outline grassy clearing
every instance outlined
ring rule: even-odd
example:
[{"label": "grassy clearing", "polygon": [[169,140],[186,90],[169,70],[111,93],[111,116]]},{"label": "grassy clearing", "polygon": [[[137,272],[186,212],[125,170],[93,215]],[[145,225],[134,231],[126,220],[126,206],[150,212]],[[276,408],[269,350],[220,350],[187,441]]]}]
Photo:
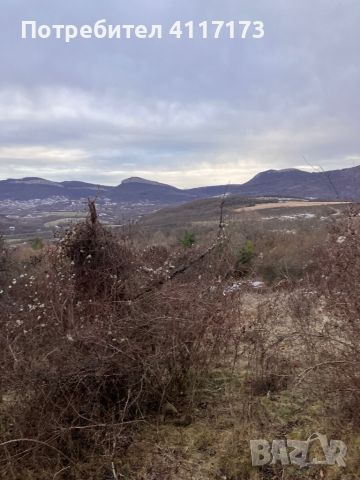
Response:
[{"label": "grassy clearing", "polygon": [[[332,425],[324,414],[321,401],[317,398],[306,398],[302,392],[286,390],[270,396],[254,397],[249,394],[245,381],[246,369],[233,371],[224,368],[213,371],[196,392],[197,403],[193,409],[193,423],[186,427],[175,426],[171,418],[162,423],[156,418],[139,427],[134,435],[131,446],[124,451],[124,455],[116,460],[116,465],[121,478],[133,479],[158,478],[173,480],[177,479],[216,480],[226,479],[230,480],[295,479],[316,479],[321,478],[334,480],[359,478],[360,458],[360,436]],[[297,467],[268,466],[259,468],[252,466],[249,444],[250,439],[264,438],[269,440],[285,438],[303,440],[315,432],[325,432],[331,439],[340,436],[349,446],[349,453],[346,470],[329,466],[310,467],[302,470]]]},{"label": "grassy clearing", "polygon": [[63,226],[68,225],[73,222],[75,218],[79,221],[86,219],[84,218],[86,217],[82,216],[72,215],[74,216],[69,216],[55,220],[49,221],[44,223],[44,227],[47,228],[53,228],[57,226]]},{"label": "grassy clearing", "polygon": [[267,210],[271,209],[274,210],[282,208],[287,208],[285,209],[294,208],[306,208],[328,206],[337,206],[349,204],[348,202],[324,202],[318,201],[320,202],[304,201],[285,201],[281,202],[272,203],[264,204],[260,204],[252,206],[246,206],[236,210],[234,210],[238,212],[251,211]]}]

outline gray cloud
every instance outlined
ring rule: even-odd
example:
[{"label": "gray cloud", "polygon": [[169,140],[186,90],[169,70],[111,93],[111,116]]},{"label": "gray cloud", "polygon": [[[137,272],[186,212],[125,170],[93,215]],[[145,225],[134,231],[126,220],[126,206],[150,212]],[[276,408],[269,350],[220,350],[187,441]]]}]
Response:
[{"label": "gray cloud", "polygon": [[[360,162],[360,99],[358,88],[360,81],[360,65],[358,56],[360,7],[358,0],[320,0],[312,2],[278,0],[240,1],[236,0],[214,1],[135,0],[126,5],[114,0],[94,4],[81,0],[64,4],[39,0],[3,0],[0,24],[1,61],[0,90],[0,177],[32,175],[41,175],[56,180],[73,178],[113,184],[130,175],[142,175],[184,186],[245,181],[260,170],[304,165],[303,155],[313,164],[328,168],[348,167]],[[266,38],[257,41],[164,39],[160,40],[77,40],[70,44],[52,40],[20,40],[20,20],[33,20],[48,24],[66,23],[87,24],[103,18],[110,23],[135,23],[171,25],[175,20],[262,19],[266,26]]]}]

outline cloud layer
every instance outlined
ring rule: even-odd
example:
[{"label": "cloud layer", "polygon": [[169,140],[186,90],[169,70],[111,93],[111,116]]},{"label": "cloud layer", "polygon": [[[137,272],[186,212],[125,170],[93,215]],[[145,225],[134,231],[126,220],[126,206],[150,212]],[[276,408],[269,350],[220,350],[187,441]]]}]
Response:
[{"label": "cloud layer", "polygon": [[[0,27],[0,177],[41,176],[56,180],[78,179],[114,185],[130,175],[144,176],[180,186],[243,182],[262,169],[320,166],[328,169],[352,166],[360,163],[360,95],[359,29],[360,7],[358,0],[320,0],[313,2],[278,0],[241,1],[189,0],[134,0],[126,5],[116,0],[109,0],[92,5],[84,0],[69,3],[40,0],[3,0]],[[103,17],[110,23],[161,24],[170,25],[175,21],[261,19],[265,22],[266,34],[263,40],[193,40],[166,38],[159,40],[77,40],[69,44],[54,40],[21,40],[21,20],[32,20],[47,24],[71,23],[92,24]]]}]

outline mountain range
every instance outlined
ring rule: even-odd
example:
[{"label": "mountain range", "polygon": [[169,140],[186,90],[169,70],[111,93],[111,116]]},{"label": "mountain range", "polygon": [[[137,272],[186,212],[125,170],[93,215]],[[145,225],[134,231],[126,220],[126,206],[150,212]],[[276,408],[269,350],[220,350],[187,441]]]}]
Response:
[{"label": "mountain range", "polygon": [[360,201],[360,166],[324,172],[308,172],[296,169],[270,170],[260,173],[244,184],[236,184],[211,186],[187,189],[181,189],[165,184],[136,177],[132,177],[125,180],[118,186],[105,186],[76,181],[55,182],[36,177],[30,177],[19,179],[9,179],[0,181],[0,200],[21,201],[54,197],[60,197],[72,200],[95,197],[106,198],[116,203],[129,203],[148,202],[163,204],[181,203],[203,198],[207,198],[227,194],[254,196],[272,196],[298,198],[312,198],[324,200],[343,200]]}]

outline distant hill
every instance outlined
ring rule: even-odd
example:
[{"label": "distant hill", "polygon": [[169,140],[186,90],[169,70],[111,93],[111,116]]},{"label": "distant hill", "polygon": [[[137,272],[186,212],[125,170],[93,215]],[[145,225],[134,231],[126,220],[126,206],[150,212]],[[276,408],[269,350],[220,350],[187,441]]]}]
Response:
[{"label": "distant hill", "polygon": [[36,177],[29,177],[21,179],[11,179],[0,181],[0,200],[5,200],[22,201],[36,199],[43,199],[51,197],[59,196],[68,198],[69,200],[73,200],[95,196],[97,191],[108,192],[113,188],[111,187],[99,187],[95,185],[87,183],[74,181],[62,182],[59,183],[50,181]]},{"label": "distant hill", "polygon": [[172,186],[156,182],[138,178],[132,178],[124,181],[118,186],[112,189],[109,196],[113,201],[122,202],[129,202],[133,203],[140,202],[150,202],[166,204],[173,203],[179,203],[193,200],[198,198],[185,190],[178,189]]},{"label": "distant hill", "polygon": [[139,177],[129,177],[131,178],[124,179],[121,183],[121,185],[132,183],[133,184],[135,183],[140,184],[144,184],[156,186],[169,186],[166,184],[155,181],[146,179]]},{"label": "distant hill", "polygon": [[124,180],[119,186],[108,186],[98,185],[77,181],[54,182],[44,179],[36,177],[28,177],[21,179],[11,179],[0,181],[0,200],[22,201],[36,199],[43,199],[51,197],[64,197],[70,200],[77,200],[83,198],[92,198],[98,195],[100,199],[107,198],[114,202],[137,203],[141,202],[165,204],[178,203],[194,200],[197,196],[188,192],[169,185],[136,177],[134,177]]},{"label": "distant hill", "polygon": [[193,194],[202,198],[214,196],[226,192],[230,194],[237,194],[253,196],[272,196],[302,198],[313,198],[325,200],[345,200],[360,201],[360,166],[355,167],[324,172],[306,172],[298,169],[270,170],[257,174],[253,179],[241,185],[227,185],[204,187],[188,190]]},{"label": "distant hill", "polygon": [[306,198],[329,199],[360,200],[360,166],[352,168],[323,172],[305,172],[297,169],[275,170],[269,170],[257,175],[250,181],[242,185],[241,192],[250,195],[264,194],[268,195]]},{"label": "distant hill", "polygon": [[136,177],[125,179],[119,186],[103,186],[77,181],[54,182],[36,177],[29,177],[21,179],[11,179],[0,181],[0,200],[9,200],[16,201],[48,198],[57,196],[72,200],[93,197],[98,194],[100,198],[107,198],[116,203],[155,203],[160,205],[182,203],[198,199],[213,197],[221,195],[225,193],[249,196],[277,196],[299,198],[313,198],[331,200],[347,200],[360,201],[360,166],[351,168],[322,172],[311,173],[295,169],[277,170],[270,170],[260,173],[248,182],[238,185],[224,185],[212,186],[189,189],[181,189],[165,184]]}]

